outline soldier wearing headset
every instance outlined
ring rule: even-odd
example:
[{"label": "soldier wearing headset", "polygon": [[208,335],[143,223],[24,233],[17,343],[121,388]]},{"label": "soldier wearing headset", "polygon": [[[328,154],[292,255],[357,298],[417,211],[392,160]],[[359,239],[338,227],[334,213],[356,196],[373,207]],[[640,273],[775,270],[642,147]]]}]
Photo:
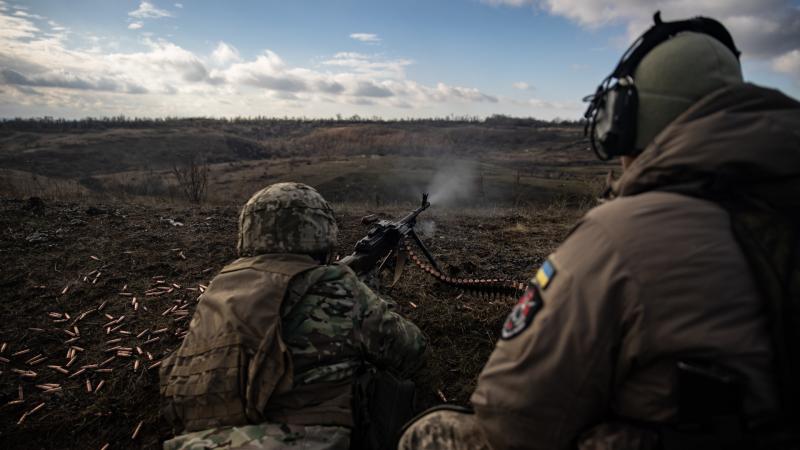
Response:
[{"label": "soldier wearing headset", "polygon": [[609,188],[615,198],[591,210],[531,278],[529,286],[504,323],[497,346],[483,370],[471,400],[474,409],[436,408],[407,426],[400,443],[400,449],[674,449],[799,448],[791,430],[798,430],[799,331],[800,279],[797,221],[800,203],[800,103],[780,92],[743,82],[737,47],[722,23],[706,18],[664,23],[656,13],[654,25],[635,42],[592,97],[586,116],[591,145],[601,159],[620,157],[624,174]]}]

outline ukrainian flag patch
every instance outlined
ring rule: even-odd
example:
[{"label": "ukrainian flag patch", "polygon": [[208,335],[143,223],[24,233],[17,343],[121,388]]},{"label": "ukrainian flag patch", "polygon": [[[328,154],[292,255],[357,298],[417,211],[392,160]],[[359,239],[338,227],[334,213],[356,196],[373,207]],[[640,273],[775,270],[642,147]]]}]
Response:
[{"label": "ukrainian flag patch", "polygon": [[542,265],[537,272],[535,276],[535,280],[537,284],[541,289],[545,289],[550,282],[554,278],[556,271],[554,264],[548,258]]}]

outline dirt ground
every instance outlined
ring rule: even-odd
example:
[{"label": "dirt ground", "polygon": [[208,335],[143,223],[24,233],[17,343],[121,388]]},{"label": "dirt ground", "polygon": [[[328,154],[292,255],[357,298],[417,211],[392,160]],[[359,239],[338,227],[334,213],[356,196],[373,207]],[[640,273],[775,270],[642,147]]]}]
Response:
[{"label": "dirt ground", "polygon": [[[4,449],[69,448],[157,448],[173,432],[159,416],[158,362],[179,345],[201,291],[224,264],[235,258],[236,208],[156,205],[35,202],[0,198],[0,440]],[[416,377],[420,409],[443,401],[466,405],[478,374],[493,347],[503,319],[516,298],[485,298],[445,287],[413,267],[408,267],[397,286],[380,291],[400,303],[400,312],[416,322],[430,338],[432,352],[426,368]],[[428,210],[420,225],[425,243],[451,275],[474,277],[509,277],[523,282],[564,237],[584,208],[553,205],[540,209]],[[369,210],[364,207],[339,205],[340,255],[346,255],[365,230],[360,217],[370,212],[400,216],[402,209]]]}]

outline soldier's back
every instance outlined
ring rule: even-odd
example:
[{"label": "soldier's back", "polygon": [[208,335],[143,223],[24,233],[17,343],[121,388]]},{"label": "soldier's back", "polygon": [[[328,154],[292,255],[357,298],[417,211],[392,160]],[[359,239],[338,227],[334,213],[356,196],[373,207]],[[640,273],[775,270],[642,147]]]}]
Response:
[{"label": "soldier's back", "polygon": [[617,369],[617,391],[613,401],[616,412],[626,417],[650,420],[667,420],[675,414],[675,406],[675,394],[675,358],[682,358],[706,361],[724,366],[743,376],[748,386],[744,401],[745,412],[752,415],[774,412],[777,405],[772,373],[772,353],[763,304],[746,259],[733,234],[728,213],[714,202],[678,194],[654,191],[609,202],[588,213],[586,220],[597,224],[610,241],[611,246],[620,256],[620,267],[614,269],[629,273],[626,300],[632,303],[627,332],[622,341]]}]

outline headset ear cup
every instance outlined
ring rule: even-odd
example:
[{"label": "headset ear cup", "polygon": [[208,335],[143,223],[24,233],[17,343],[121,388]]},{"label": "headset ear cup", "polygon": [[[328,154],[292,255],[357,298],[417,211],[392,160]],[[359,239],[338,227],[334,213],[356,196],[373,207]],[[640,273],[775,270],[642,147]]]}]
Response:
[{"label": "headset ear cup", "polygon": [[638,96],[635,86],[630,82],[623,83],[617,83],[602,93],[603,98],[598,105],[598,109],[595,115],[592,130],[595,151],[600,159],[607,160],[620,155],[628,155],[636,153],[635,145],[636,133],[636,124],[638,104]]},{"label": "headset ear cup", "polygon": [[631,84],[625,87],[625,91],[624,106],[621,112],[620,123],[620,144],[619,153],[622,155],[635,155],[641,152],[642,149],[636,149],[636,142],[638,122],[638,109],[639,103],[638,92],[635,85]]},{"label": "headset ear cup", "polygon": [[616,84],[603,91],[597,105],[597,109],[593,117],[592,130],[593,145],[595,152],[599,159],[604,160],[609,160],[615,156],[616,140],[616,134],[614,130],[614,120],[618,85]]}]

